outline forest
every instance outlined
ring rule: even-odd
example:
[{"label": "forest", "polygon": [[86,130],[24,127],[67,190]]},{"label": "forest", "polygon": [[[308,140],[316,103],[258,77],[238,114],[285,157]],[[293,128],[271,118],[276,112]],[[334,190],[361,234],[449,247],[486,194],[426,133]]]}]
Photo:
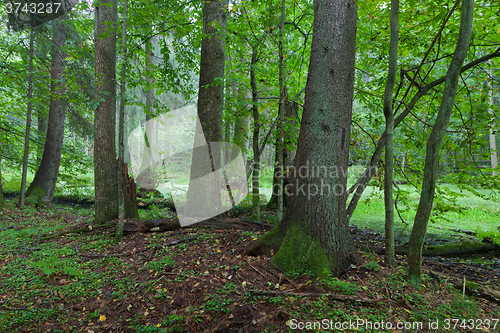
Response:
[{"label": "forest", "polygon": [[497,158],[500,139],[500,2],[481,0],[400,1],[396,0],[208,0],[198,1],[176,0],[3,0],[0,11],[0,332],[455,332],[500,331],[500,169]]}]

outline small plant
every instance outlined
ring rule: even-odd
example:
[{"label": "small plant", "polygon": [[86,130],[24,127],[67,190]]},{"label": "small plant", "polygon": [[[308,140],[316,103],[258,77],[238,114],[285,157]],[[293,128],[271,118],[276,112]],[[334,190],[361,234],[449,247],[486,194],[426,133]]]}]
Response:
[{"label": "small plant", "polygon": [[56,275],[60,274],[64,274],[75,277],[79,277],[83,274],[76,268],[68,265],[63,262],[58,261],[58,259],[54,257],[50,257],[46,259],[34,262],[33,267],[41,269],[43,273],[47,275],[48,277],[53,274]]},{"label": "small plant", "polygon": [[378,272],[380,270],[380,266],[378,264],[375,260],[373,260],[365,264],[365,268],[369,270],[373,270],[374,272]]},{"label": "small plant", "polygon": [[353,284],[349,282],[345,282],[340,280],[336,278],[332,278],[330,279],[325,281],[328,286],[332,289],[332,291],[344,294],[354,295],[355,294],[359,291],[359,287],[355,284]]},{"label": "small plant", "polygon": [[145,266],[145,268],[149,271],[161,272],[164,268],[168,266],[172,266],[175,262],[172,258],[167,256],[168,257],[161,258],[160,260],[148,262]]}]

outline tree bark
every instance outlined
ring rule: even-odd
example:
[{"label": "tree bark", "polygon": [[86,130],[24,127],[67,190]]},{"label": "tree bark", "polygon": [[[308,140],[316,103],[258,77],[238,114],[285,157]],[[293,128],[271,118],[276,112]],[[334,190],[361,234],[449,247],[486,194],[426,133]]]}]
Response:
[{"label": "tree bark", "polygon": [[0,155],[0,210],[4,209],[5,207],[5,199],[3,193],[2,181],[1,168],[2,158]]},{"label": "tree bark", "polygon": [[[278,177],[276,176],[283,174],[283,188],[294,181],[290,177],[293,173],[293,165],[295,157],[296,144],[293,150],[291,148],[292,138],[299,130],[298,111],[299,111],[297,102],[293,102],[292,106],[285,109],[284,121],[285,133],[283,155],[283,168],[278,168],[278,153],[275,157],[275,167],[273,175],[273,189],[271,198],[266,206],[269,209],[276,207],[277,201],[277,196],[275,193],[275,187],[279,186]],[[283,191],[282,190],[283,200],[283,204],[285,209],[290,200],[290,196]],[[286,102],[288,105],[289,101]]]},{"label": "tree bark", "polygon": [[95,223],[102,223],[118,218],[118,198],[117,165],[115,139],[116,105],[116,39],[117,5],[116,0],[104,0],[96,4],[95,12],[96,18],[95,45],[96,98],[99,102],[94,118],[94,162],[95,184]]},{"label": "tree bark", "polygon": [[[241,110],[238,115],[235,124],[233,142],[238,145],[241,150],[244,162],[247,160],[247,152],[249,128],[249,122],[250,118],[246,110]],[[241,105],[244,103],[245,97],[242,86],[240,85],[237,90],[237,95],[238,101],[237,105]]]},{"label": "tree bark", "polygon": [[[278,167],[281,167],[284,171],[284,156],[283,152],[284,148],[284,124],[285,102],[285,93],[283,81],[283,34],[285,15],[286,4],[286,0],[282,0],[281,22],[280,25],[279,54],[279,75],[280,97],[279,118],[280,116],[279,125],[279,134],[277,155],[278,159]],[[277,209],[276,216],[277,220],[281,221],[283,214],[283,187],[284,179],[283,175],[278,178]],[[273,193],[274,195],[274,188]]]},{"label": "tree bark", "polygon": [[66,55],[63,49],[67,40],[66,30],[63,16],[55,20],[53,26],[53,44],[51,68],[51,95],[49,109],[49,117],[46,138],[42,157],[39,168],[36,173],[34,179],[26,192],[26,196],[32,196],[38,200],[42,200],[48,204],[52,201],[59,171],[64,135],[64,128],[67,103],[64,96],[66,92],[64,73],[66,63],[65,59]]},{"label": "tree bark", "polygon": [[[229,0],[218,0],[212,1],[204,0],[203,11],[203,34],[208,37],[202,38],[198,106],[197,112],[201,127],[196,129],[195,147],[192,158],[190,182],[198,178],[219,170],[221,165],[221,146],[211,144],[222,142],[223,130],[224,86],[223,82],[225,66],[225,34],[227,23],[227,16],[225,9]],[[203,189],[196,186],[189,186],[187,196],[187,203],[188,211],[185,216],[194,217],[205,217],[212,212],[218,211],[221,204],[220,180],[213,177],[210,183]],[[205,139],[207,146],[196,140]]]},{"label": "tree bark", "polygon": [[148,189],[156,189],[156,178],[154,174],[155,159],[154,156],[154,148],[156,144],[156,138],[154,129],[155,123],[152,121],[154,113],[153,107],[154,101],[154,93],[153,82],[150,71],[151,71],[151,64],[153,64],[153,52],[151,49],[151,40],[146,42],[145,48],[146,56],[146,73],[147,71],[146,80],[147,84],[146,99],[146,107],[145,138],[145,146],[142,157],[141,173],[137,178],[142,187]]},{"label": "tree bark", "polygon": [[[491,163],[492,172],[492,176],[496,175],[495,169],[498,164],[498,155],[496,141],[496,137],[495,133],[492,128],[494,123],[495,118],[494,107],[493,109],[494,104],[493,95],[493,72],[490,68],[490,75],[491,79],[490,88],[490,104],[491,106],[489,110],[489,114],[491,115],[491,122],[489,132],[490,159]],[[490,60],[490,65],[492,63]]]},{"label": "tree bark", "polygon": [[260,221],[260,187],[259,183],[260,167],[260,162],[261,158],[259,148],[260,123],[258,105],[258,94],[256,81],[255,68],[257,60],[257,47],[255,47],[252,53],[250,73],[251,78],[252,96],[252,107],[254,124],[253,137],[253,151],[254,157],[252,165],[252,203],[253,207],[252,216],[252,220]]},{"label": "tree bark", "polygon": [[30,30],[30,40],[29,63],[28,93],[26,129],[25,137],[24,154],[22,172],[21,188],[20,190],[19,205],[24,207],[25,199],[25,193],[28,163],[29,153],[29,145],[31,125],[32,102],[33,88],[33,47],[34,37],[33,26]]},{"label": "tree bark", "polygon": [[420,285],[422,278],[422,248],[425,238],[428,221],[432,208],[435,191],[439,161],[439,156],[440,146],[446,131],[453,107],[457,91],[458,83],[462,65],[467,55],[471,39],[474,8],[474,0],[462,0],[462,10],[459,35],[454,55],[447,72],[446,79],[441,106],[427,143],[424,171],[424,176],[420,200],[408,246],[408,281],[414,285]]},{"label": "tree bark", "polygon": [[120,89],[120,103],[118,127],[119,131],[118,140],[118,171],[117,175],[118,189],[118,222],[114,240],[116,244],[122,240],[123,234],[125,214],[125,204],[124,200],[125,194],[125,189],[127,184],[123,178],[126,178],[124,160],[124,124],[125,104],[126,76],[127,54],[127,40],[126,36],[127,24],[127,19],[128,1],[124,0],[123,3],[122,33],[121,37],[122,41],[122,63]]},{"label": "tree bark", "polygon": [[346,211],[346,195],[349,143],[351,125],[353,92],[357,11],[356,2],[345,0],[314,0],[314,22],[309,71],[306,89],[306,95],[295,165],[293,196],[283,219],[278,226],[259,240],[249,253],[276,252],[272,260],[284,271],[310,271],[317,276],[326,277],[331,273],[338,274],[358,259],[348,227]]},{"label": "tree bark", "polygon": [[384,105],[383,109],[386,122],[386,127],[385,131],[386,135],[385,145],[384,188],[385,214],[385,260],[389,265],[393,265],[395,261],[394,252],[394,213],[393,180],[393,170],[394,148],[393,138],[394,134],[393,96],[393,92],[397,75],[398,46],[399,32],[399,24],[398,20],[399,8],[399,0],[391,0],[390,22],[391,30],[391,36],[389,54],[389,66],[388,75],[384,95]]}]

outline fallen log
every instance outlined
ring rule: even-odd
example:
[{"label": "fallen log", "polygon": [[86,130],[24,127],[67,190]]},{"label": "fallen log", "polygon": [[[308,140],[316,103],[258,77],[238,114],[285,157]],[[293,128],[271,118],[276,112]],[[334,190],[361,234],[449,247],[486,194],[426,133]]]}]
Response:
[{"label": "fallen log", "polygon": [[[202,228],[225,229],[235,229],[253,231],[266,231],[272,229],[273,225],[263,222],[255,223],[255,221],[250,221],[234,218],[225,218],[223,219],[210,219],[194,224],[188,226],[185,228]],[[166,218],[166,219],[143,221],[136,221],[126,222],[124,225],[124,233],[127,234],[138,232],[160,232],[171,231],[181,229],[181,226],[178,219],[170,219]]]},{"label": "fallen log", "polygon": [[443,273],[439,273],[432,270],[428,270],[428,275],[436,279],[440,278],[451,283],[454,287],[460,290],[464,290],[466,292],[471,295],[476,295],[493,302],[500,303],[500,291],[496,290],[485,284],[475,281],[465,281],[461,278],[454,276],[447,275]]}]

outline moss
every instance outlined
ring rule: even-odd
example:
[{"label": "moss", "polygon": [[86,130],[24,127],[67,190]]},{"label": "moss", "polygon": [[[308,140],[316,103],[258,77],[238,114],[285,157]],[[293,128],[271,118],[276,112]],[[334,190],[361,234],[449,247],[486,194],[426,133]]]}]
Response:
[{"label": "moss", "polygon": [[[328,256],[325,248],[318,240],[312,237],[307,231],[296,224],[292,224],[288,228],[285,236],[278,251],[272,260],[277,266],[285,272],[292,272],[303,273],[307,271],[311,272],[316,276],[322,278],[327,278],[335,269],[335,265],[332,256]],[[268,241],[273,241],[276,236],[270,235]],[[268,234],[270,234],[274,231],[279,228],[276,228]]]},{"label": "moss", "polygon": [[471,281],[466,281],[466,287],[471,290],[476,290],[480,289],[480,285]]},{"label": "moss", "polygon": [[27,206],[44,205],[43,198],[45,195],[45,191],[40,187],[41,186],[37,184],[33,186],[28,187],[30,188],[26,191],[26,196],[25,202]]}]

